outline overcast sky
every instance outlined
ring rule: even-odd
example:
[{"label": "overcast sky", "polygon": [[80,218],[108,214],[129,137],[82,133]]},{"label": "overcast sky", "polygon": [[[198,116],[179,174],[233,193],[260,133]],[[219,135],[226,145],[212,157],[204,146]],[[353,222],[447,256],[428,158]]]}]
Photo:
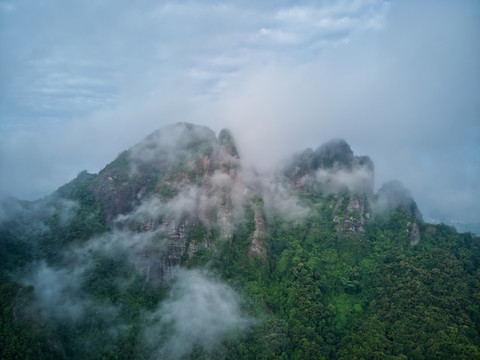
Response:
[{"label": "overcast sky", "polygon": [[480,4],[479,0],[435,1],[382,0],[304,1],[247,1],[219,2],[98,0],[94,1],[31,0],[1,1],[0,6],[0,193],[32,200],[50,193],[84,169],[97,173],[120,152],[130,147],[154,130],[172,122],[185,121],[206,125],[217,131],[226,126],[234,132],[243,158],[263,169],[291,152],[317,146],[332,138],[344,138],[358,155],[370,155],[376,166],[376,187],[391,179],[399,179],[412,193],[427,220],[480,222]]}]

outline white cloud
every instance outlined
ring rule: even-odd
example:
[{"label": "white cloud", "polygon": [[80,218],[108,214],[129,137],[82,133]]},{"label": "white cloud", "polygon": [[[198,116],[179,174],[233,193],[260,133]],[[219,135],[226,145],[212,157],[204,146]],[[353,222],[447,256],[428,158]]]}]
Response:
[{"label": "white cloud", "polygon": [[328,192],[337,193],[343,190],[345,186],[350,192],[362,194],[365,193],[370,194],[372,193],[373,175],[372,171],[366,167],[359,167],[350,171],[343,169],[319,169],[315,175],[316,180],[326,187]]},{"label": "white cloud", "polygon": [[267,28],[261,28],[258,33],[260,38],[266,38],[280,44],[295,44],[299,42],[299,39],[295,34],[281,30],[275,29],[274,30]]},{"label": "white cloud", "polygon": [[[362,154],[372,155],[381,181],[398,177],[411,189],[420,206],[433,208],[431,201],[423,195],[440,175],[442,166],[466,175],[439,185],[439,191],[454,191],[456,187],[478,199],[478,191],[473,184],[479,173],[468,174],[463,170],[476,161],[480,141],[478,127],[479,61],[479,5],[472,1],[327,1],[315,6],[249,2],[215,6],[210,3],[170,2],[162,6],[148,1],[138,5],[105,2],[92,7],[81,2],[63,5],[54,0],[45,5],[32,5],[1,16],[2,28],[1,46],[10,50],[1,54],[0,86],[1,188],[4,193],[35,197],[53,190],[83,169],[97,171],[118,154],[161,125],[178,121],[201,123],[215,128],[230,127],[239,140],[241,153],[252,161],[264,165],[306,146],[315,147],[332,137],[343,137]],[[463,145],[468,144],[457,160],[446,164],[440,160]],[[421,156],[433,162],[431,175],[422,173]],[[459,205],[453,212],[472,213]],[[53,59],[63,59],[56,65],[47,65]],[[56,73],[64,73],[63,77],[51,78]],[[64,89],[64,97],[57,95]]]},{"label": "white cloud", "polygon": [[267,217],[272,217],[276,216],[281,218],[283,221],[292,222],[300,222],[306,218],[309,215],[310,211],[307,207],[302,206],[297,196],[292,193],[291,190],[286,188],[280,182],[271,181],[263,184],[262,198],[264,199],[264,206]]},{"label": "white cloud", "polygon": [[150,316],[150,325],[145,329],[144,336],[146,342],[152,349],[152,358],[165,357],[176,359],[182,358],[190,353],[194,346],[200,346],[208,351],[225,339],[247,329],[253,321],[243,314],[240,308],[240,297],[232,288],[220,281],[211,273],[194,270],[182,270],[178,276],[170,291],[168,298],[162,302],[158,310]]},{"label": "white cloud", "polygon": [[34,286],[36,298],[34,305],[36,309],[44,318],[51,318],[61,322],[65,321],[76,322],[82,318],[86,310],[91,304],[89,300],[84,298],[80,293],[81,277],[85,269],[81,267],[70,269],[55,269],[49,266],[44,262],[32,265],[32,270],[28,277],[24,279],[25,284]]}]

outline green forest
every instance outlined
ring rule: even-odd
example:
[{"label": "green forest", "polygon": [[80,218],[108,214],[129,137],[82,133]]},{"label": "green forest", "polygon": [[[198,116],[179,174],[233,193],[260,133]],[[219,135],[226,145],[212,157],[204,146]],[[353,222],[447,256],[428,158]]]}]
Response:
[{"label": "green forest", "polygon": [[[185,359],[480,359],[480,242],[478,236],[470,233],[458,233],[453,227],[422,223],[420,227],[421,242],[413,247],[402,230],[413,217],[409,212],[399,209],[384,218],[369,221],[363,235],[340,237],[336,234],[332,220],[333,210],[327,205],[334,200],[333,196],[311,195],[302,198],[313,210],[303,223],[289,224],[275,217],[267,222],[265,240],[269,252],[266,259],[247,256],[251,233],[255,227],[252,208],[247,209],[244,222],[236,229],[231,242],[222,241],[212,228],[212,236],[218,246],[201,250],[190,259],[183,257],[183,267],[209,269],[235,290],[242,298],[241,311],[254,321],[245,329],[223,339],[210,348],[195,346]],[[41,316],[35,309],[35,293],[33,288],[18,281],[19,273],[28,263],[43,260],[56,269],[66,265],[61,253],[73,241],[80,243],[96,234],[109,231],[102,219],[101,209],[82,189],[82,183],[78,189],[61,188],[59,193],[81,201],[70,222],[64,224],[57,218],[64,209],[59,207],[45,220],[49,226],[48,231],[31,227],[43,213],[30,212],[26,217],[17,216],[1,223],[1,341],[0,354],[2,359],[148,359],[156,356],[142,338],[143,314],[155,309],[166,297],[170,283],[154,287],[119,255],[94,257],[93,265],[83,273],[77,291],[103,306],[118,309],[113,325],[119,327],[113,335],[108,314],[95,312],[95,308],[87,309],[81,319],[74,322]],[[189,241],[204,238],[206,229],[200,225],[192,230]],[[121,286],[118,278],[129,279],[128,286]],[[256,203],[262,205],[262,200],[257,198]]]},{"label": "green forest", "polygon": [[[279,185],[271,191],[252,191],[238,207],[232,199],[248,192],[240,186],[238,154],[229,133],[222,131],[219,143],[212,131],[180,123],[180,128],[192,133],[172,154],[157,148],[157,132],[106,166],[98,175],[84,172],[49,196],[33,202],[8,198],[1,201],[0,224],[0,359],[36,360],[47,359],[366,359],[480,359],[480,237],[471,233],[458,233],[454,227],[424,222],[415,203],[397,182],[373,195],[373,177],[359,183],[357,190],[331,182],[329,177],[322,183],[307,181],[319,169],[355,176],[358,169],[373,171],[373,164],[368,157],[354,157],[347,143],[339,140],[296,156],[294,166],[285,169],[291,189]],[[145,156],[157,151],[149,164],[136,160],[134,156]],[[377,212],[382,199],[388,202]]]}]

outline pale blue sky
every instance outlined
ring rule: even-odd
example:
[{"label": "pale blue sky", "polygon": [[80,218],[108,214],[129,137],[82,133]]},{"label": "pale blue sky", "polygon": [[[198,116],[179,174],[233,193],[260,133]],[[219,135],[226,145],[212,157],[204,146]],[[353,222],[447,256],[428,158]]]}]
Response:
[{"label": "pale blue sky", "polygon": [[333,137],[344,137],[358,155],[370,155],[375,162],[377,186],[391,179],[399,179],[410,189],[427,219],[480,221],[480,26],[480,2],[475,0],[443,1],[401,1],[361,0],[327,1],[235,1],[231,2],[193,1],[121,1],[1,0],[0,5],[0,193],[31,199],[50,193],[84,169],[95,173],[123,150],[130,147],[157,128],[176,121],[188,121],[209,126],[216,131],[227,126],[233,131],[245,160],[263,168],[294,151],[317,146]]}]

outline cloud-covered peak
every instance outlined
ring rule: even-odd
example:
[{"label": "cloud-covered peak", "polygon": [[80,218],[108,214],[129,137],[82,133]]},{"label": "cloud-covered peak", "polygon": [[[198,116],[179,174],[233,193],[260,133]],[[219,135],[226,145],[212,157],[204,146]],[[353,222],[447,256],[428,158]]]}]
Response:
[{"label": "cloud-covered peak", "polygon": [[341,139],[332,139],[318,148],[315,153],[321,162],[319,165],[326,167],[331,166],[335,163],[341,163],[345,165],[350,165],[354,158],[353,152],[348,144],[345,140]]},{"label": "cloud-covered peak", "polygon": [[209,150],[216,141],[216,135],[212,130],[204,126],[181,122],[160,128],[148,136],[142,141],[130,150],[130,158],[144,162],[158,161],[159,158],[163,158],[165,155],[177,157],[180,152],[205,152]]},{"label": "cloud-covered peak", "polygon": [[391,211],[399,208],[407,211],[421,221],[423,221],[423,217],[409,190],[399,181],[394,180],[386,183],[379,189],[375,197],[375,211],[379,214],[383,214],[391,212]]},{"label": "cloud-covered peak", "polygon": [[[431,0],[417,1],[354,0],[310,2],[232,2],[220,5],[207,1],[190,2],[172,1],[163,4],[150,0],[135,3],[107,0],[93,5],[87,2],[50,0],[47,4],[3,2],[0,6],[1,48],[10,49],[0,54],[0,193],[33,199],[43,196],[74,177],[80,168],[96,173],[117,154],[160,126],[177,121],[203,122],[215,131],[228,126],[234,133],[239,153],[258,168],[266,167],[291,153],[335,137],[348,138],[353,149],[369,154],[376,162],[379,181],[398,177],[412,190],[428,217],[466,219],[474,223],[479,217],[480,192],[477,184],[479,164],[478,108],[480,47],[478,40],[480,7],[477,1],[440,2]],[[439,198],[435,193],[449,193],[449,197]]]},{"label": "cloud-covered peak", "polygon": [[285,176],[293,183],[296,188],[305,189],[317,188],[323,192],[332,193],[338,193],[346,190],[355,193],[366,194],[369,196],[373,195],[374,177],[374,165],[371,159],[367,156],[355,156],[348,143],[342,139],[333,139],[322,145],[316,150],[308,149],[299,154],[295,155],[287,166],[284,171]]}]

